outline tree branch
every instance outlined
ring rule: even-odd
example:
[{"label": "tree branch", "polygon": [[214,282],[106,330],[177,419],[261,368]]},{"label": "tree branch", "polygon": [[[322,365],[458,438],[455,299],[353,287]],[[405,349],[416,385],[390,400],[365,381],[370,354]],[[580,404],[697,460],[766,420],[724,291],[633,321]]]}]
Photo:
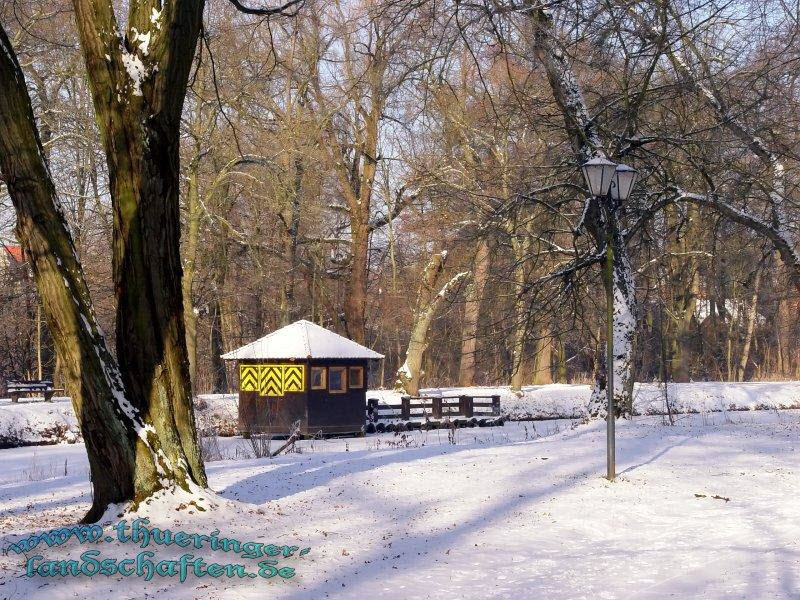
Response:
[{"label": "tree branch", "polygon": [[[237,0],[228,0],[241,12],[248,15],[265,16],[273,16],[277,15],[291,17],[296,16],[305,0],[290,0],[279,7],[267,8],[252,8],[244,5]],[[288,13],[289,9],[295,9]]]},{"label": "tree branch", "polygon": [[369,231],[372,232],[388,224],[399,216],[399,215],[411,202],[417,198],[417,195],[406,196],[402,197],[402,189],[398,194],[398,198],[396,198],[394,203],[390,212],[375,218],[369,224]]}]

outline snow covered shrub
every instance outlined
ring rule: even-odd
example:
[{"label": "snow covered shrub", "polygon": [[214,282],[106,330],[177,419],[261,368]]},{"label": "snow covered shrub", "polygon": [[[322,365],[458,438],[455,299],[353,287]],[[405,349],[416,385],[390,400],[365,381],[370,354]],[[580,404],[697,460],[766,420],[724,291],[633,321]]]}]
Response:
[{"label": "snow covered shrub", "polygon": [[220,448],[216,429],[212,427],[205,430],[201,431],[199,437],[201,456],[204,463],[223,460],[223,456]]},{"label": "snow covered shrub", "polygon": [[254,458],[263,458],[271,455],[271,436],[266,434],[260,434],[252,433],[249,439]]}]

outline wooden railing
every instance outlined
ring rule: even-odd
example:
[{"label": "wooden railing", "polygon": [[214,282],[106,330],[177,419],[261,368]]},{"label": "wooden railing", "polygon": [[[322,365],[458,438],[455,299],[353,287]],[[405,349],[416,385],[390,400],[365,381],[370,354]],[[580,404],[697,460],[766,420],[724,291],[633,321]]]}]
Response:
[{"label": "wooden railing", "polygon": [[500,417],[500,395],[478,396],[458,395],[460,396],[402,396],[400,404],[387,405],[379,403],[378,399],[367,399],[367,412],[370,420],[375,421],[386,419],[398,419],[405,420],[425,418],[436,420],[462,418],[466,419]]}]

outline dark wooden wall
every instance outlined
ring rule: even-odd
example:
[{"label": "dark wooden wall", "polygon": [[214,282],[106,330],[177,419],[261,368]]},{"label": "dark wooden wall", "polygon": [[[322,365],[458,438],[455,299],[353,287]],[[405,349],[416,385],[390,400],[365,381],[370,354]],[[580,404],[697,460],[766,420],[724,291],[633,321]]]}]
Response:
[{"label": "dark wooden wall", "polygon": [[349,389],[350,382],[348,378],[348,388],[345,393],[333,394],[325,390],[311,390],[308,386],[308,429],[311,434],[321,430],[325,433],[359,432],[365,424],[366,416],[367,360],[318,359],[310,361],[309,372],[310,378],[310,366],[342,366],[346,367],[355,366],[362,367],[364,374],[364,387],[360,389]]},{"label": "dark wooden wall", "polygon": [[[314,359],[310,361],[266,360],[251,359],[240,361],[240,365],[301,364],[305,366],[305,392],[290,392],[279,398],[260,397],[259,392],[239,392],[239,430],[243,433],[265,433],[275,435],[284,435],[290,432],[292,424],[299,419],[302,431],[306,435],[360,432],[365,424],[366,404],[366,392],[368,385],[368,360]],[[327,390],[311,390],[311,366],[342,366],[346,367],[357,366],[362,367],[364,375],[364,386],[360,389],[350,389],[349,376],[346,393],[332,394]]]}]

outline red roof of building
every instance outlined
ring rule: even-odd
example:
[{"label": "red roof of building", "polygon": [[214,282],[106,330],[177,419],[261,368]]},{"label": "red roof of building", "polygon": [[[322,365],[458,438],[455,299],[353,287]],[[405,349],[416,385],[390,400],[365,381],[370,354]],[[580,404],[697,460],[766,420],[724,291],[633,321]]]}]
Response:
[{"label": "red roof of building", "polygon": [[4,249],[15,261],[20,263],[25,261],[24,251],[20,245],[1,244]]}]

